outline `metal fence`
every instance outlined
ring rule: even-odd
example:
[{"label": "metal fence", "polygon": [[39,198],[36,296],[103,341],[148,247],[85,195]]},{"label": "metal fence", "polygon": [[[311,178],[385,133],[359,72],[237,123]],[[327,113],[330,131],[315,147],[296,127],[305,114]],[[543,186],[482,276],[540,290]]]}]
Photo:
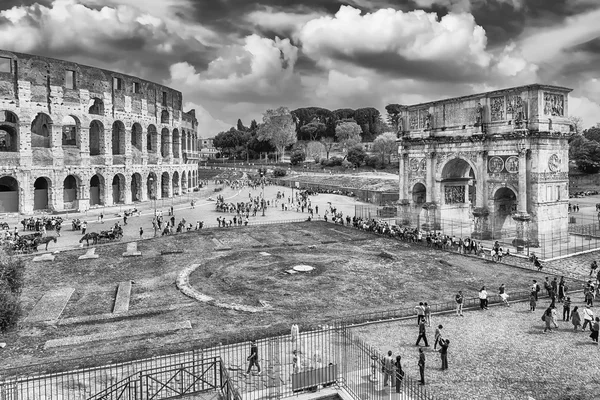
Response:
[{"label": "metal fence", "polygon": [[[0,383],[0,399],[5,400],[34,400],[125,399],[130,400],[163,399],[197,393],[215,393],[228,400],[253,400],[288,397],[306,391],[315,392],[331,386],[344,387],[357,400],[361,400],[365,392],[375,397],[383,397],[380,379],[374,381],[371,368],[375,355],[379,366],[383,357],[379,352],[354,335],[344,326],[328,326],[318,330],[290,334],[263,339],[255,342],[258,353],[257,364],[249,361],[252,343],[248,342],[197,350],[94,368],[81,369],[60,373],[8,379]],[[404,390],[401,399],[423,400],[432,398],[407,375],[403,384]]]}]

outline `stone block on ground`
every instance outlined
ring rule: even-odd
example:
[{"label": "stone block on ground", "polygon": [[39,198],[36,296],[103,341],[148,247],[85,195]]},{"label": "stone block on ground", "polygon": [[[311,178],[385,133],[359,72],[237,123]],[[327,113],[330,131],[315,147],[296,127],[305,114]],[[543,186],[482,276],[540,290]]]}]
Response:
[{"label": "stone block on ground", "polygon": [[42,297],[36,304],[33,309],[29,314],[25,321],[31,323],[37,322],[58,320],[64,309],[68,301],[74,292],[74,288],[63,288],[46,293]]},{"label": "stone block on ground", "polygon": [[34,257],[33,260],[34,262],[53,261],[54,261],[55,257],[55,256],[50,253],[45,253],[45,254],[38,256]]},{"label": "stone block on ground", "polygon": [[215,238],[212,239],[212,240],[215,245],[215,251],[220,251],[231,250],[232,248],[223,244],[222,242]]},{"label": "stone block on ground", "polygon": [[113,313],[124,313],[129,310],[129,306],[131,293],[132,285],[131,281],[124,282],[120,282],[118,286],[117,293],[113,309]]},{"label": "stone block on ground", "polygon": [[116,331],[107,330],[99,333],[79,336],[74,336],[49,340],[44,345],[44,349],[48,349],[60,347],[78,345],[107,340],[121,339],[143,335],[150,335],[163,334],[180,330],[192,328],[190,320],[167,323],[164,322],[151,325],[142,324],[128,329],[123,329]]},{"label": "stone block on ground", "polygon": [[127,243],[127,247],[126,251],[121,255],[124,257],[130,257],[141,256],[142,254],[137,248],[137,242],[129,242],[131,243]]},{"label": "stone block on ground", "polygon": [[95,259],[99,258],[99,255],[95,254],[96,249],[95,248],[91,248],[86,251],[86,254],[83,255],[78,258],[80,260],[91,259]]}]

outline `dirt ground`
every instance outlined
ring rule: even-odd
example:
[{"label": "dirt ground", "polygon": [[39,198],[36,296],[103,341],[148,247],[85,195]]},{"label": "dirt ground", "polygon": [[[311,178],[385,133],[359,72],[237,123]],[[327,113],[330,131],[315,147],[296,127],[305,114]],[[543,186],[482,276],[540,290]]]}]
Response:
[{"label": "dirt ground", "polygon": [[[71,287],[75,290],[57,325],[23,325],[0,339],[9,344],[2,352],[0,375],[39,371],[65,370],[77,366],[99,365],[108,361],[122,360],[235,342],[289,331],[291,323],[298,323],[304,328],[327,323],[337,317],[393,308],[412,308],[417,301],[442,302],[451,301],[455,292],[461,288],[467,296],[475,296],[482,284],[496,288],[504,282],[509,290],[525,290],[533,278],[541,279],[540,274],[414,246],[326,222],[308,222],[234,228],[212,229],[137,242],[143,257],[123,259],[126,244],[122,243],[97,248],[99,259],[82,261],[77,259],[86,249],[67,251],[59,254],[53,263],[28,263],[22,299],[25,317],[46,291],[62,287]],[[51,339],[129,329],[133,327],[186,320],[191,321],[192,329],[158,335],[139,335],[126,340],[116,339],[44,350],[44,343]],[[201,265],[189,278],[194,288],[221,301],[257,306],[266,300],[273,308],[257,313],[238,312],[195,301],[178,291],[175,282],[180,271],[192,264]],[[105,320],[101,316],[112,312],[118,282],[134,281],[129,311],[126,316]],[[316,268],[312,273],[291,275],[285,272],[297,264],[307,264]],[[214,238],[233,250],[216,252]],[[395,260],[380,256],[383,250],[394,255]],[[161,251],[184,251],[179,254],[161,255]],[[39,368],[32,365],[39,363],[53,363]],[[78,323],[74,318],[88,318]],[[260,252],[271,253],[264,257]]]}]

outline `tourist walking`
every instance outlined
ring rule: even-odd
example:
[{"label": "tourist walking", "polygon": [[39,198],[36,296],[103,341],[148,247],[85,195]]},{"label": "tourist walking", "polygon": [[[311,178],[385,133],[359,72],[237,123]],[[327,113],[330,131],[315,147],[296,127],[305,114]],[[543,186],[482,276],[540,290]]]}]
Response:
[{"label": "tourist walking", "polygon": [[570,317],[570,313],[571,301],[570,297],[567,297],[563,302],[563,321],[569,321]]},{"label": "tourist walking", "polygon": [[391,387],[396,385],[395,377],[394,364],[394,359],[392,355],[392,351],[389,349],[387,356],[384,357],[382,361],[383,362],[384,382],[384,386],[388,386],[389,379],[391,381]]},{"label": "tourist walking", "polygon": [[538,301],[538,296],[539,292],[541,289],[538,283],[537,284],[537,280],[533,280],[532,291],[535,295],[535,300]]},{"label": "tourist walking", "polygon": [[395,385],[396,393],[400,393],[401,391],[401,387],[404,376],[404,372],[401,365],[401,356],[397,354],[396,359],[394,364],[395,368]]},{"label": "tourist walking", "polygon": [[585,291],[584,296],[585,294],[585,301],[587,306],[593,307],[593,300],[594,298],[593,287],[590,285],[586,287],[584,291]]},{"label": "tourist walking", "polygon": [[245,374],[246,376],[250,373],[253,366],[256,365],[256,366],[258,370],[257,374],[261,374],[261,369],[258,360],[258,347],[255,340],[251,340],[251,347],[250,354],[247,358],[248,363],[249,362],[247,370]]},{"label": "tourist walking", "polygon": [[419,369],[420,378],[420,382],[418,382],[422,385],[425,385],[425,364],[426,360],[425,355],[422,348],[419,348],[419,359],[418,363]]},{"label": "tourist walking", "polygon": [[431,308],[426,301],[424,304],[424,317],[428,327],[431,327]]},{"label": "tourist walking", "polygon": [[505,305],[510,307],[510,305],[508,301],[508,295],[506,292],[505,285],[503,282],[499,288],[499,295],[504,303]]},{"label": "tourist walking", "polygon": [[551,310],[551,321],[553,325],[556,329],[558,329],[557,320],[557,311],[555,306],[553,305],[550,306]]},{"label": "tourist walking", "polygon": [[598,345],[598,341],[600,326],[600,317],[596,317],[591,329],[592,329],[592,334],[591,332],[590,336],[597,346]]},{"label": "tourist walking", "polygon": [[564,276],[561,276],[561,279],[558,286],[558,300],[559,302],[563,302],[567,294],[568,287],[567,289],[566,283],[564,279]]},{"label": "tourist walking", "polygon": [[447,352],[450,341],[449,339],[440,339],[440,347],[441,365],[441,369],[443,370],[448,370]]},{"label": "tourist walking", "polygon": [[593,260],[590,267],[590,271],[589,275],[590,277],[595,273],[598,268],[598,266],[597,261]]},{"label": "tourist walking", "polygon": [[530,311],[535,311],[536,307],[536,299],[535,292],[531,292],[529,298]]},{"label": "tourist walking", "polygon": [[442,339],[442,334],[441,334],[443,327],[440,323],[436,329],[434,339],[435,337],[434,347],[434,351],[436,351],[438,342]]},{"label": "tourist walking", "polygon": [[464,298],[462,292],[463,291],[458,291],[458,292],[455,297],[456,307],[456,315],[459,316],[464,316],[463,313],[463,308]]},{"label": "tourist walking", "polygon": [[592,324],[593,318],[594,320],[594,315],[593,311],[589,308],[589,305],[586,305],[583,311],[583,318],[584,322],[581,330],[585,330],[586,326],[590,325],[590,329],[591,331]]},{"label": "tourist walking", "polygon": [[552,321],[552,311],[551,307],[548,307],[544,312],[542,319],[545,323],[545,327],[544,332],[545,333],[548,331],[552,332],[552,327],[551,329]]},{"label": "tourist walking", "polygon": [[139,228],[139,233],[140,239],[143,239],[143,234],[144,232],[142,227]]},{"label": "tourist walking", "polygon": [[579,330],[579,326],[581,326],[581,319],[580,315],[578,311],[578,307],[576,306],[575,306],[571,314],[571,321],[574,327],[573,329],[574,331],[578,331]]},{"label": "tourist walking", "polygon": [[484,286],[479,290],[480,307],[482,310],[486,310],[488,309],[487,304],[487,291],[485,290],[485,286]]},{"label": "tourist walking", "polygon": [[424,319],[425,315],[425,310],[423,302],[420,302],[415,308],[415,310],[417,314],[417,325],[419,325],[421,320]]},{"label": "tourist walking", "polygon": [[416,346],[419,346],[420,341],[423,340],[425,345],[425,347],[429,347],[428,342],[426,335],[425,320],[424,322],[423,318],[419,324],[419,334],[416,342]]},{"label": "tourist walking", "polygon": [[85,235],[87,227],[87,223],[88,222],[84,221],[81,227],[82,229],[82,235]]}]

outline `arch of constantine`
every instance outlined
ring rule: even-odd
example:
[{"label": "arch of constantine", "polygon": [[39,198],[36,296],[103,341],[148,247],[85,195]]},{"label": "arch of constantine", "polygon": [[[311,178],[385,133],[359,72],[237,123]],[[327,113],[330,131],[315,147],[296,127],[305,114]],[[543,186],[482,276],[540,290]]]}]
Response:
[{"label": "arch of constantine", "polygon": [[568,216],[568,138],[574,130],[568,118],[568,96],[570,88],[536,84],[426,103],[401,107],[398,124],[400,167],[400,216],[418,215],[421,226],[427,229],[439,229],[441,221],[470,221],[473,238],[502,237],[504,232],[514,232],[517,245],[528,243],[535,246],[547,232],[567,232]]},{"label": "arch of constantine", "polygon": [[195,112],[182,112],[182,93],[161,85],[131,76],[65,61],[0,50],[0,212],[30,213],[36,210],[72,210],[83,211],[98,205],[129,204],[139,201],[169,197],[190,191],[198,184],[197,169],[199,150]]}]

